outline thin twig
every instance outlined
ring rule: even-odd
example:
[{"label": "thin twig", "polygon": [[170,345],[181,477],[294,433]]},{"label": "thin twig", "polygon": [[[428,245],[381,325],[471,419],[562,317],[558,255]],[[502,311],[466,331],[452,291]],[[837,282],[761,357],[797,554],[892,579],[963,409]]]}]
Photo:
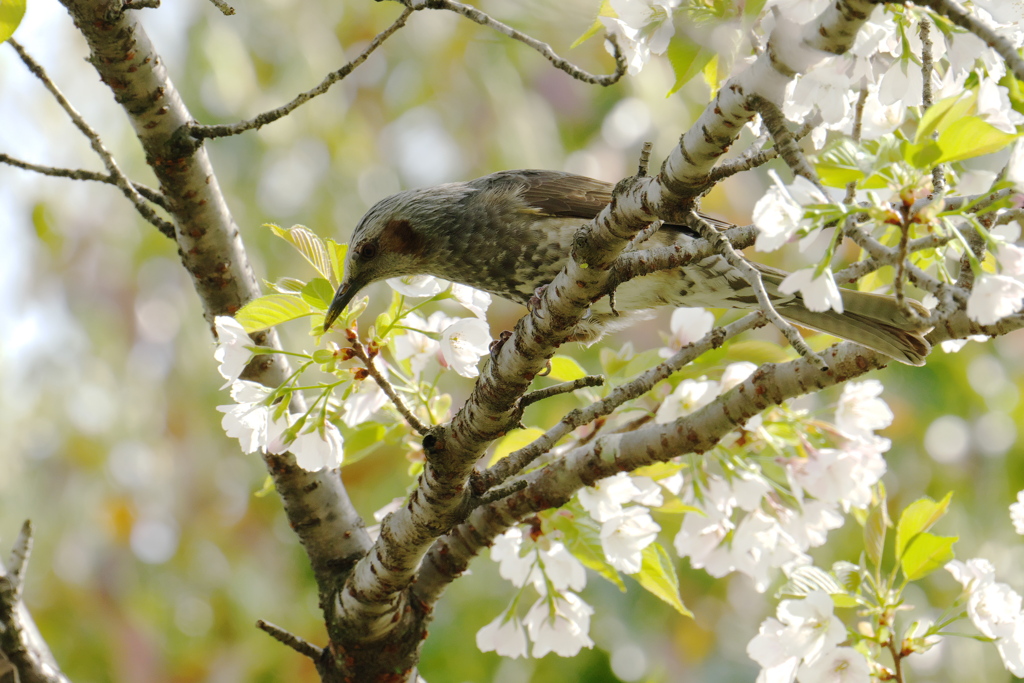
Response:
[{"label": "thin twig", "polygon": [[452,0],[428,0],[417,5],[415,9],[444,9],[458,13],[479,24],[496,30],[512,39],[520,41],[538,52],[547,59],[556,67],[578,80],[595,85],[608,86],[617,83],[626,72],[627,65],[614,36],[608,34],[607,39],[612,44],[616,67],[612,74],[604,75],[594,75],[576,66],[553,51],[550,46],[527,35],[495,19],[478,9]]},{"label": "thin twig", "polygon": [[392,385],[383,375],[375,365],[372,357],[357,339],[350,339],[353,355],[362,361],[368,373],[392,402],[400,413],[418,434],[425,435],[430,431],[430,427],[421,422],[403,402]]},{"label": "thin twig", "polygon": [[[727,177],[759,167],[776,158],[779,154],[778,148],[774,146],[768,149],[755,151],[751,153],[745,153],[736,159],[721,163],[709,172],[707,186],[712,186]],[[797,132],[792,135],[794,141],[799,141],[811,132],[821,123],[820,114],[815,113],[813,117],[809,118]],[[749,149],[754,149],[761,146],[767,137],[762,136]]]},{"label": "thin twig", "polygon": [[519,400],[520,407],[524,408],[536,402],[553,396],[571,392],[583,388],[603,385],[605,381],[604,377],[596,375],[589,375],[572,381],[568,381],[528,393]]},{"label": "thin twig", "polygon": [[894,293],[897,306],[900,310],[910,321],[921,323],[922,318],[917,312],[913,310],[907,302],[905,293],[906,269],[908,262],[910,226],[909,216],[908,214],[900,224],[900,237],[897,249],[896,256],[894,283]]},{"label": "thin twig", "polygon": [[[617,285],[637,277],[659,271],[678,267],[713,254],[712,245],[703,245],[698,242],[633,251],[629,248],[625,249],[612,267],[612,278]],[[744,249],[754,244],[758,231],[754,225],[747,226],[734,226],[725,230],[725,236],[736,249]],[[630,244],[640,246],[642,242],[657,230],[656,225],[660,228],[662,222],[658,221],[644,229]],[[700,244],[702,248],[692,248]]]},{"label": "thin twig", "polygon": [[8,577],[13,587],[15,597],[20,599],[23,586],[23,580],[33,543],[33,530],[30,520],[26,520],[23,524],[12,549],[8,564]]},{"label": "thin twig", "polygon": [[772,137],[779,154],[795,174],[804,177],[824,192],[819,179],[797,144],[793,134],[786,126],[786,120],[780,109],[772,102],[760,96],[756,95],[749,98],[749,103],[760,115],[765,126]]},{"label": "thin twig", "polygon": [[[75,180],[100,182],[117,186],[116,178],[110,174],[103,174],[82,169],[71,169],[34,164],[0,153],[0,163],[4,163],[17,168],[53,177],[62,177]],[[166,197],[160,192],[142,184],[131,182],[137,192],[150,202],[159,206],[163,209],[169,211],[169,207]]]},{"label": "thin twig", "polygon": [[[867,258],[852,264],[834,273],[834,278],[837,284],[842,284],[856,282],[869,273],[873,272],[886,265],[892,265],[898,257],[894,252],[892,262],[872,257]],[[933,233],[910,241],[907,246],[907,254],[925,250],[938,248],[947,244],[953,240],[954,236],[950,234],[944,234]]]},{"label": "thin twig", "polygon": [[526,480],[514,480],[507,485],[499,488],[492,488],[479,497],[471,499],[471,504],[473,508],[481,507],[503,499],[526,488],[527,484]]},{"label": "thin twig", "polygon": [[640,231],[636,235],[623,250],[623,254],[637,251],[647,240],[661,229],[664,224],[663,220],[656,220]]},{"label": "thin twig", "polygon": [[[853,141],[859,143],[861,139],[864,108],[866,104],[868,92],[866,85],[860,89],[854,111],[854,116],[851,137]],[[843,204],[852,204],[856,197],[856,181],[850,181],[846,187],[846,194],[843,200]]]},{"label": "thin twig", "polygon": [[624,403],[643,395],[659,382],[668,377],[706,352],[719,347],[728,339],[750,329],[763,325],[766,321],[761,312],[754,312],[724,327],[715,328],[700,339],[682,348],[671,357],[628,382],[614,388],[607,397],[584,408],[573,410],[543,435],[530,444],[510,454],[474,479],[474,490],[486,491],[522,471],[541,455],[549,451],[558,441],[578,427],[592,422],[611,413]]},{"label": "thin twig", "polygon": [[393,24],[376,36],[360,55],[339,69],[327,75],[320,84],[312,89],[300,94],[287,104],[262,113],[250,119],[232,124],[210,125],[190,125],[189,134],[196,140],[209,139],[236,135],[249,130],[258,129],[289,114],[303,104],[324,93],[333,85],[346,77],[369,57],[388,38],[406,23],[413,10],[407,7]]},{"label": "thin twig", "polygon": [[[1005,188],[1000,190],[972,195],[950,196],[942,197],[944,211],[955,211],[967,204],[971,204],[970,212],[975,213],[982,211],[998,201],[1009,197],[1018,191],[1014,188]],[[921,198],[914,202],[910,209],[912,215],[920,212],[927,206],[933,203],[933,198]]]},{"label": "thin twig", "polygon": [[306,656],[317,662],[322,655],[322,649],[310,643],[302,638],[283,629],[267,621],[261,619],[256,621],[256,626],[270,635],[270,636],[301,654]]},{"label": "thin twig", "polygon": [[976,14],[969,12],[952,0],[914,0],[913,4],[928,7],[939,14],[947,18],[956,25],[967,30],[983,40],[986,44],[1000,55],[1018,80],[1024,80],[1024,61],[1017,51],[1017,47],[1012,42],[979,19]]},{"label": "thin twig", "polygon": [[704,239],[710,242],[729,264],[739,272],[750,286],[763,312],[769,321],[780,330],[787,340],[800,355],[807,358],[822,370],[828,369],[824,359],[813,351],[796,329],[777,312],[764,286],[760,273],[741,255],[733,247],[729,240],[696,212],[691,212],[688,216],[688,224],[696,229]]},{"label": "thin twig", "polygon": [[[960,287],[950,285],[942,282],[915,266],[910,266],[907,270],[910,280],[917,286],[931,293],[942,302],[951,297],[959,307],[966,306],[968,292]],[[897,252],[883,245],[861,228],[851,223],[847,223],[844,227],[844,235],[851,239],[874,259],[882,263],[894,263],[898,256]],[[935,324],[943,318],[938,308],[927,321],[928,324]]]},{"label": "thin twig", "polygon": [[648,175],[650,158],[653,146],[653,143],[649,141],[645,141],[642,146],[639,162],[637,177],[645,177]]},{"label": "thin twig", "polygon": [[[922,18],[919,29],[922,46],[922,57],[921,68],[923,81],[922,88],[922,114],[932,106],[933,100],[932,81],[933,69],[933,44],[930,34],[931,22],[926,18]],[[932,197],[940,197],[945,194],[945,165],[937,164],[932,170]],[[935,130],[931,135],[933,139],[938,139],[938,134]]]},{"label": "thin twig", "polygon": [[236,10],[232,7],[227,4],[224,0],[209,0],[219,11],[226,16],[230,16],[235,14]]},{"label": "thin twig", "polygon": [[6,41],[14,48],[22,61],[52,94],[71,119],[74,124],[86,137],[114,180],[115,184],[133,204],[138,212],[148,221],[166,235],[174,237],[174,226],[158,216],[131,182],[123,173],[111,154],[105,147],[97,132],[92,129],[56,86],[42,67],[31,58],[20,44],[12,38]]}]

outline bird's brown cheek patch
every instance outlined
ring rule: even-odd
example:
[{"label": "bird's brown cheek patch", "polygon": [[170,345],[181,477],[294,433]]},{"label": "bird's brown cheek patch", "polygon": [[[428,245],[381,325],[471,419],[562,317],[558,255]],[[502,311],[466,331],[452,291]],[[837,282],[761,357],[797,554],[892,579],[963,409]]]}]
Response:
[{"label": "bird's brown cheek patch", "polygon": [[379,239],[380,248],[383,253],[407,254],[412,255],[422,255],[425,249],[425,242],[423,237],[415,231],[408,220],[393,220],[388,222]]}]

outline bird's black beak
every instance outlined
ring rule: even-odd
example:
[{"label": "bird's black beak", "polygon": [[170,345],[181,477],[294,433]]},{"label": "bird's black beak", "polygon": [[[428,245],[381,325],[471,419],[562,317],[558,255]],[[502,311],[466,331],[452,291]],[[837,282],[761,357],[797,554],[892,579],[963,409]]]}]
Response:
[{"label": "bird's black beak", "polygon": [[323,328],[325,334],[334,322],[340,315],[357,292],[359,288],[351,282],[345,282],[340,285],[337,290],[325,316]]}]

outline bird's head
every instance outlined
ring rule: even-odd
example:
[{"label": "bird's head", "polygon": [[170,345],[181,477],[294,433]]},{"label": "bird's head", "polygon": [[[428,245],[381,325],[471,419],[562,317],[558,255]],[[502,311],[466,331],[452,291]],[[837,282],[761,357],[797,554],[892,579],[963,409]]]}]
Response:
[{"label": "bird's head", "polygon": [[430,270],[432,236],[437,234],[439,221],[443,221],[444,207],[451,208],[451,200],[458,198],[458,193],[445,192],[446,185],[433,188],[406,191],[391,196],[377,203],[364,215],[354,230],[346,257],[343,277],[325,317],[324,331],[328,330],[352,299],[366,286],[382,279],[426,273]]}]

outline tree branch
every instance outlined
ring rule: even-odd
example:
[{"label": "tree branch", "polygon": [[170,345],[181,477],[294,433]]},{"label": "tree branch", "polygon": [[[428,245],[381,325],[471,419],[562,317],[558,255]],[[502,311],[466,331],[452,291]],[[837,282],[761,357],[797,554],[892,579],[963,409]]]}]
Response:
[{"label": "tree branch", "polygon": [[590,375],[571,381],[564,382],[542,389],[534,391],[524,395],[520,400],[520,407],[523,408],[536,402],[558,395],[575,391],[582,388],[598,386],[604,385],[604,377]]},{"label": "tree branch", "polygon": [[211,125],[188,124],[188,134],[197,141],[235,135],[251,130],[260,128],[289,114],[300,106],[329,90],[331,86],[348,76],[354,69],[360,65],[389,37],[405,24],[413,10],[407,7],[395,22],[376,36],[360,55],[323,79],[320,84],[312,89],[300,94],[287,104],[262,113],[250,119],[233,124]]},{"label": "tree branch", "polygon": [[690,226],[696,228],[703,238],[714,245],[716,252],[722,255],[731,266],[740,272],[753,291],[759,305],[767,320],[780,330],[787,340],[801,356],[809,359],[821,370],[827,370],[824,360],[812,350],[796,329],[777,312],[765,288],[759,271],[734,249],[728,239],[695,212],[691,212],[687,221]]},{"label": "tree branch", "polygon": [[477,8],[451,0],[426,0],[422,3],[415,0],[401,0],[410,7],[417,9],[444,9],[460,14],[481,25],[495,30],[534,49],[547,59],[556,67],[576,79],[586,83],[607,86],[617,83],[626,72],[627,65],[614,36],[607,36],[607,40],[612,44],[616,68],[612,74],[604,75],[594,75],[576,66],[553,51],[550,46],[527,35],[495,19]]},{"label": "tree branch", "polygon": [[174,226],[158,216],[148,204],[128,178],[123,174],[115,160],[103,143],[98,134],[82,117],[48,76],[44,69],[29,56],[19,42],[12,38],[7,41],[15,50],[22,61],[33,75],[37,77],[69,116],[74,124],[89,141],[92,148],[100,158],[112,178],[114,183],[125,195],[142,216],[166,235],[173,238],[174,234]]},{"label": "tree branch", "polygon": [[362,361],[368,373],[392,402],[396,408],[409,424],[419,435],[424,436],[430,431],[430,427],[418,419],[403,402],[391,384],[376,367],[373,361],[373,356],[365,349],[353,333],[349,338],[353,355]]},{"label": "tree branch", "polygon": [[[818,372],[810,359],[802,358],[784,363],[762,365],[747,379],[698,411],[667,424],[651,424],[629,432],[602,436],[587,444],[571,450],[550,463],[515,480],[527,482],[527,487],[491,505],[475,509],[467,520],[439,539],[427,556],[413,592],[418,600],[431,604],[437,600],[449,583],[464,572],[472,559],[512,525],[540,511],[562,506],[581,488],[609,476],[691,453],[702,454],[712,449],[720,439],[763,410],[799,396],[843,383],[886,365],[892,359],[851,342],[840,342],[822,353],[828,357],[829,372]],[[1024,313],[1008,317],[991,326],[982,326],[969,320],[962,310],[942,321],[927,337],[932,344],[976,334],[998,336],[1024,328]]]},{"label": "tree branch", "polygon": [[315,661],[319,660],[323,653],[322,649],[310,643],[302,638],[287,631],[267,621],[261,619],[256,622],[256,627],[267,633],[276,640],[280,642],[299,653]]},{"label": "tree branch", "polygon": [[476,477],[473,483],[475,491],[485,491],[503,482],[522,471],[536,459],[556,445],[558,441],[575,429],[611,413],[626,402],[636,399],[649,391],[659,382],[667,378],[706,352],[719,347],[727,340],[745,331],[761,326],[767,322],[762,313],[752,313],[724,327],[715,328],[699,340],[685,346],[668,359],[612,390],[607,397],[584,408],[573,410],[543,435],[528,445],[510,454]]},{"label": "tree branch", "polygon": [[[168,201],[176,226],[178,253],[195,286],[211,329],[214,316],[234,314],[241,306],[261,293],[242,245],[241,234],[232,217],[205,150],[181,143],[180,136],[192,118],[135,12],[123,12],[118,0],[61,0],[89,45],[90,61],[129,117],[146,157]],[[322,597],[331,593],[354,562],[370,546],[368,537],[337,473],[325,469],[311,473],[299,467],[290,453],[263,456],[289,519],[309,558]],[[282,354],[259,354],[249,366],[246,376],[269,386],[278,386],[290,373]],[[276,334],[271,330],[253,334],[254,345],[280,348]]]},{"label": "tree branch", "polygon": [[0,560],[0,654],[12,665],[17,673],[17,680],[23,683],[71,683],[60,670],[47,644],[39,632],[21,597],[25,573],[32,543],[32,528],[30,522],[26,521],[19,532],[7,568]]},{"label": "tree branch", "polygon": [[[28,162],[0,153],[0,163],[4,163],[14,167],[52,177],[62,177],[75,180],[100,182],[117,186],[117,179],[111,174],[106,175],[82,169],[70,169],[36,164]],[[167,201],[163,194],[143,184],[132,182],[131,184],[138,193],[148,201],[169,212]],[[174,238],[173,229],[167,237]]]},{"label": "tree branch", "polygon": [[[980,38],[991,48],[999,54],[1018,80],[1024,80],[1024,61],[1017,51],[1017,47],[993,28],[952,0],[913,0],[913,4],[923,7],[927,7]],[[901,4],[912,4],[905,2]]]},{"label": "tree branch", "polygon": [[[491,441],[518,425],[517,401],[559,346],[566,341],[591,304],[610,290],[612,266],[625,247],[645,227],[663,215],[678,215],[696,195],[685,195],[690,188],[702,189],[708,172],[754,113],[746,104],[749,95],[765,91],[777,96],[779,103],[787,82],[821,56],[822,48],[836,52],[848,49],[873,6],[868,0],[840,0],[803,28],[801,49],[787,51],[802,58],[801,64],[782,62],[770,48],[737,78],[729,80],[663,165],[658,178],[636,177],[619,183],[610,204],[577,233],[567,265],[545,290],[539,305],[519,323],[479,379],[471,397],[449,424],[439,426],[423,440],[428,463],[409,504],[383,520],[380,537],[369,554],[359,562],[338,597],[339,628],[348,632],[359,630],[367,641],[380,640],[409,603],[403,592],[412,584],[416,569],[434,540],[461,521],[468,496],[466,482],[474,464]],[[777,27],[768,43],[792,39]]]}]

